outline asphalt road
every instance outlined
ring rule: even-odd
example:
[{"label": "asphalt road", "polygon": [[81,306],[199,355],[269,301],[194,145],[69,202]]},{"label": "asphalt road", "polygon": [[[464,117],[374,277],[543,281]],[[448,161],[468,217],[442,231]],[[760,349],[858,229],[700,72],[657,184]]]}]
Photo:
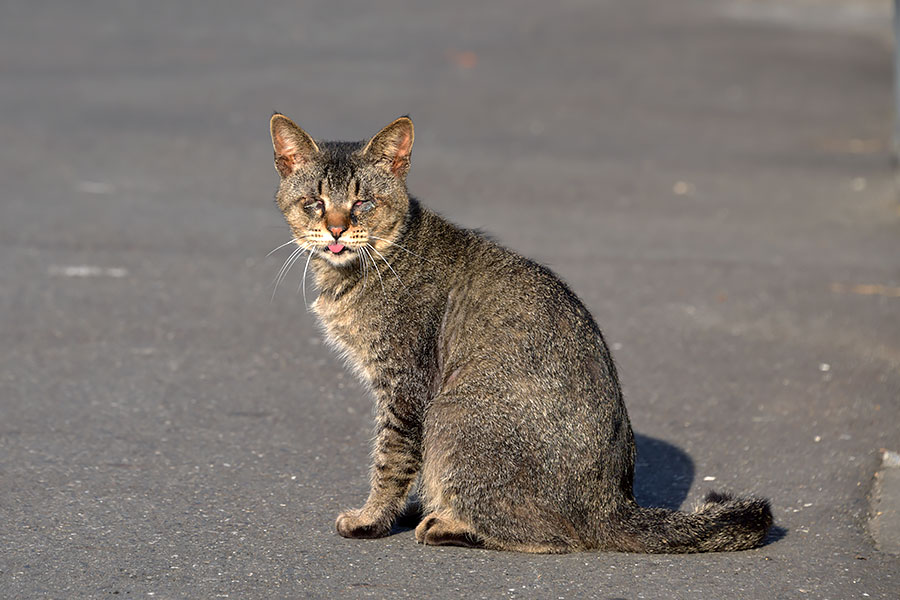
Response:
[{"label": "asphalt road", "polygon": [[[869,494],[882,447],[900,449],[900,224],[890,165],[891,69],[882,2],[857,0],[854,11],[836,11],[829,0],[646,0],[535,2],[185,2],[5,2],[0,18],[0,597],[312,598],[898,598],[900,559],[877,550],[866,530]],[[418,127],[409,187],[423,202],[463,225],[484,228],[504,243],[553,267],[585,301],[613,344],[639,445],[638,498],[646,504],[690,508],[710,488],[771,497],[779,528],[762,549],[742,553],[686,556],[595,554],[540,556],[418,546],[408,528],[380,541],[351,541],[333,533],[334,516],[366,498],[371,401],[321,341],[291,273],[272,301],[272,281],[286,255],[265,256],[290,235],[271,199],[276,183],[267,128],[272,110],[285,112],[316,137],[363,139],[400,114],[410,114]]]}]

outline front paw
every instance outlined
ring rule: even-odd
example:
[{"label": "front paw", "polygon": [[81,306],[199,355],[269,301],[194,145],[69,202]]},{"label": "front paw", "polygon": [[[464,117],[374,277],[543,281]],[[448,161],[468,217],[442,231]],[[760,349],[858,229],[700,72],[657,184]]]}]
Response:
[{"label": "front paw", "polygon": [[390,523],[369,518],[367,518],[361,509],[357,509],[344,512],[337,517],[336,524],[337,532],[342,536],[348,538],[360,538],[369,539],[383,537],[389,533],[390,529]]}]

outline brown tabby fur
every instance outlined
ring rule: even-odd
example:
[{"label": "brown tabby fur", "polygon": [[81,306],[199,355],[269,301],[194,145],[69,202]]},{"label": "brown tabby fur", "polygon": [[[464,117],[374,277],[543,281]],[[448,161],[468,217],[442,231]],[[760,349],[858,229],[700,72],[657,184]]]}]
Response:
[{"label": "brown tabby fur", "polygon": [[638,506],[633,496],[635,445],[612,357],[594,320],[575,294],[547,269],[471,231],[460,229],[422,206],[407,194],[406,181],[414,135],[411,120],[401,116],[366,143],[316,141],[282,114],[273,115],[270,125],[280,183],[276,199],[311,270],[320,295],[312,306],[329,340],[375,395],[376,421],[370,494],[362,508],[341,513],[335,525],[340,536],[370,539],[387,535],[417,482],[426,514],[415,531],[417,541],[429,545],[447,544],[529,552],[612,550],[636,552],[692,552],[748,549],[761,544],[773,521],[767,500],[712,493],[693,514]]}]

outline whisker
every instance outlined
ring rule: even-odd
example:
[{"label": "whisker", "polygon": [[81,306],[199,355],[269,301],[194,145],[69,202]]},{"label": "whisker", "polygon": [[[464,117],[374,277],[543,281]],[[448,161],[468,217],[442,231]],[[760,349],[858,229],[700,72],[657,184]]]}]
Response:
[{"label": "whisker", "polygon": [[303,246],[298,246],[285,260],[274,281],[274,287],[272,297],[273,300],[278,287],[284,276],[285,276],[291,262],[297,255],[303,252]]},{"label": "whisker", "polygon": [[[303,251],[294,258],[286,271],[282,280],[283,282],[287,276],[289,272],[298,261],[302,258],[303,254]],[[304,253],[305,252],[309,249],[308,248],[304,248]]]},{"label": "whisker", "polygon": [[387,260],[374,246],[367,244],[378,256],[382,258],[385,263],[401,284],[406,288],[406,287],[402,280]]},{"label": "whisker", "polygon": [[307,271],[314,251],[310,250],[304,269],[302,278],[301,282],[304,304],[309,311],[309,305],[307,301],[306,290],[306,283]]},{"label": "whisker", "polygon": [[368,237],[378,240],[383,241],[394,246],[415,257],[430,263],[433,262],[409,250],[403,246],[385,238],[383,238],[369,234]]},{"label": "whisker", "polygon": [[283,266],[279,278],[276,280],[275,287],[273,291],[272,299],[273,299],[281,282],[285,279],[288,273],[293,266],[302,256],[304,252],[310,252],[311,257],[311,245],[307,244],[298,247],[298,249],[294,251]]},{"label": "whisker", "polygon": [[368,265],[364,254],[360,252],[360,262],[362,266],[363,270],[364,278],[363,286],[362,290],[364,291],[366,287],[367,283],[368,275]]},{"label": "whisker", "polygon": [[292,238],[292,239],[280,245],[268,253],[265,258],[269,257],[277,251],[286,246],[292,243],[296,243],[299,241],[294,238]]},{"label": "whisker", "polygon": [[297,246],[292,252],[285,260],[282,265],[273,283],[277,282],[285,269],[288,263],[294,255],[299,251],[301,251],[301,246]]},{"label": "whisker", "polygon": [[380,270],[378,269],[377,264],[374,259],[371,255],[366,247],[361,247],[366,253],[372,261],[372,264],[376,271],[376,273],[380,281],[383,294],[385,300],[387,300],[386,291],[385,291],[383,279],[380,274]]}]

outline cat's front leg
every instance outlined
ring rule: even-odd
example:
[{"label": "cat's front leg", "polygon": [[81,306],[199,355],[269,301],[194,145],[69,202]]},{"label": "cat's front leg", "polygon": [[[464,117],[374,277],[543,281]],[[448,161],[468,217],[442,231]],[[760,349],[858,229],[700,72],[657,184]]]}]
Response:
[{"label": "cat's front leg", "polygon": [[341,513],[336,520],[336,529],[341,536],[351,538],[378,538],[388,534],[395,520],[405,507],[407,498],[421,465],[420,428],[416,421],[391,406],[378,410],[371,476],[371,488],[369,496],[363,507]]}]

